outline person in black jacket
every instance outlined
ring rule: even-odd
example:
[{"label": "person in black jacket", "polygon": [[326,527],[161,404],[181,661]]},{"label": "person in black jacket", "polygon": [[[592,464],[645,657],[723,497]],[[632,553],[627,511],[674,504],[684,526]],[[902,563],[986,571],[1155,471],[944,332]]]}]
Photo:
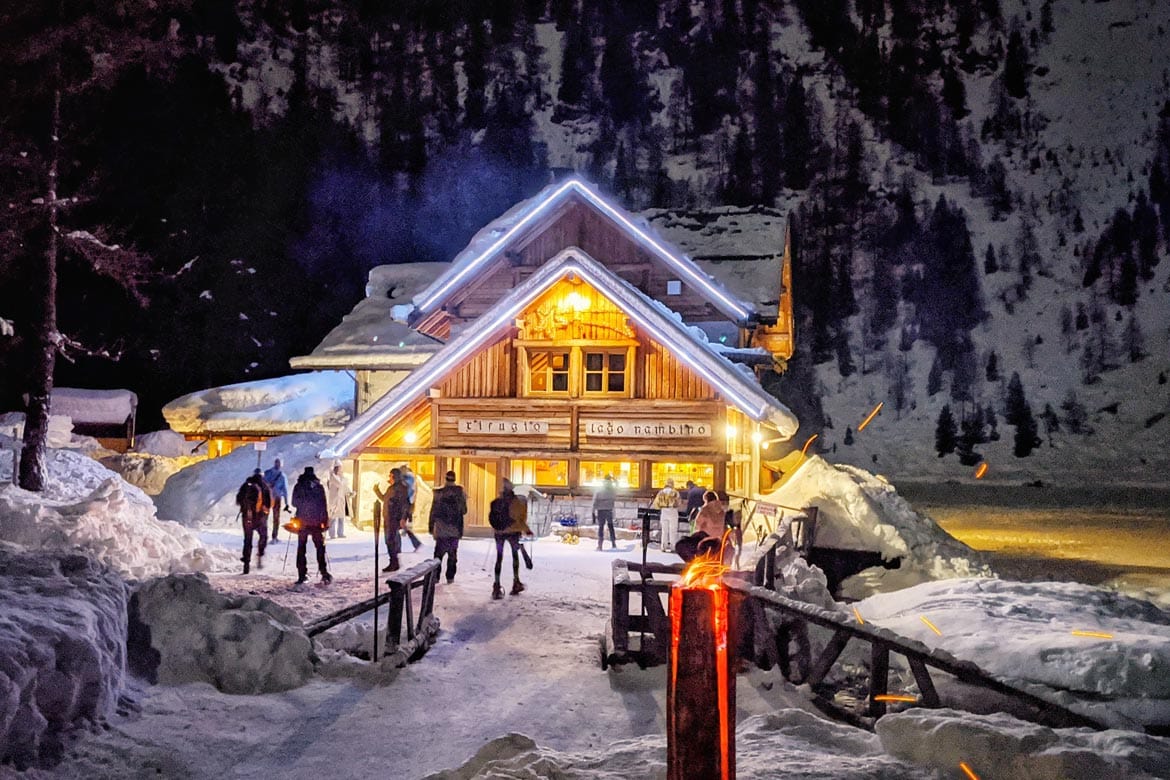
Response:
[{"label": "person in black jacket", "polygon": [[267,539],[267,518],[272,505],[272,494],[262,476],[260,469],[256,470],[240,487],[236,496],[236,502],[240,509],[240,515],[243,527],[244,538],[242,555],[243,573],[248,574],[250,570],[250,564],[254,532],[258,535],[257,569],[262,569]]},{"label": "person in black jacket", "polygon": [[308,538],[312,537],[316,550],[318,569],[323,582],[327,584],[332,581],[332,576],[328,573],[323,532],[329,527],[329,520],[325,492],[312,467],[307,467],[297,481],[292,493],[292,502],[296,511],[298,541],[296,563],[298,575],[297,585],[307,581],[307,560],[306,551]]},{"label": "person in black jacket", "polygon": [[435,540],[434,557],[441,562],[444,555],[447,555],[446,574],[447,583],[453,582],[457,567],[457,553],[459,541],[464,531],[464,517],[467,511],[466,495],[461,487],[456,484],[456,476],[454,471],[447,471],[445,477],[445,486],[434,492],[427,530]]}]

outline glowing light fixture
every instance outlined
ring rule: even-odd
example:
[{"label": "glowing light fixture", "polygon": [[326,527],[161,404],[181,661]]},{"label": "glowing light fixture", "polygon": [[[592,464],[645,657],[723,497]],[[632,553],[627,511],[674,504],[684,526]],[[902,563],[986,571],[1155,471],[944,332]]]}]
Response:
[{"label": "glowing light fixture", "polygon": [[735,427],[729,424],[726,428],[726,435],[728,438],[732,438],[736,436],[737,431]]},{"label": "glowing light fixture", "polygon": [[576,312],[587,311],[590,307],[590,300],[585,296],[576,291],[572,291],[562,301],[563,305],[562,308],[570,309]]},{"label": "glowing light fixture", "polygon": [[762,440],[763,436],[759,430],[754,430],[751,435],[752,441],[756,444],[760,444]]},{"label": "glowing light fixture", "polygon": [[412,430],[406,432],[404,436],[404,441],[408,444],[412,445],[416,443],[417,439],[416,433]]}]

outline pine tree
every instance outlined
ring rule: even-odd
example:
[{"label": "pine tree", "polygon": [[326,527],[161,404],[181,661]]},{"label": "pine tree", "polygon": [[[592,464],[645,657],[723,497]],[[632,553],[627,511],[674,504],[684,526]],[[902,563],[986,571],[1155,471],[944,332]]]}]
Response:
[{"label": "pine tree", "polygon": [[1124,347],[1130,363],[1134,363],[1146,358],[1144,338],[1136,313],[1131,311],[1124,333],[1123,340]]},{"label": "pine tree", "polygon": [[560,119],[576,116],[582,111],[587,110],[590,104],[590,88],[594,66],[594,58],[592,42],[586,25],[574,14],[569,19],[565,33],[561,64],[561,81],[557,94],[558,103],[554,118]]},{"label": "pine tree", "polygon": [[1028,96],[1028,82],[1030,70],[1026,44],[1019,26],[1019,21],[1015,20],[1009,36],[1002,75],[1002,83],[1007,94],[1016,99],[1022,99]]},{"label": "pine tree", "polygon": [[846,446],[852,446],[854,443],[854,438],[853,433],[851,427],[847,427],[844,435],[843,442]]},{"label": "pine tree", "polygon": [[984,409],[984,420],[988,426],[987,441],[998,441],[1000,437],[997,427],[997,417],[990,402]]},{"label": "pine tree", "polygon": [[1085,407],[1078,399],[1074,391],[1070,389],[1061,404],[1061,409],[1064,413],[1064,421],[1070,432],[1076,434],[1084,434],[1093,433],[1088,424],[1088,416]]},{"label": "pine tree", "polygon": [[1027,457],[1040,442],[1038,435],[1037,426],[1029,406],[1025,406],[1022,411],[1020,420],[1016,427],[1014,438],[1013,454],[1017,457]]},{"label": "pine tree", "polygon": [[1018,427],[1029,409],[1020,377],[1018,372],[1013,372],[1008,384],[1004,407],[1004,415],[1006,423]]},{"label": "pine tree", "polygon": [[998,271],[999,269],[993,246],[989,243],[985,254],[984,265],[984,272],[989,275]]},{"label": "pine tree", "polygon": [[986,365],[986,380],[989,382],[998,382],[1000,378],[997,355],[993,350],[989,355]]},{"label": "pine tree", "polygon": [[943,369],[941,357],[936,354],[928,373],[926,389],[929,397],[936,394],[941,390]]},{"label": "pine tree", "polygon": [[935,436],[935,448],[940,458],[955,451],[957,440],[957,431],[955,421],[950,409],[949,405],[944,405],[937,420]]},{"label": "pine tree", "polygon": [[1050,447],[1054,446],[1053,441],[1053,434],[1060,432],[1060,420],[1055,410],[1050,403],[1046,403],[1041,418],[1044,424]]},{"label": "pine tree", "polygon": [[960,424],[961,431],[956,444],[956,449],[961,465],[971,466],[976,464],[983,459],[982,455],[975,450],[976,445],[983,440],[982,426],[972,417],[965,417]]}]

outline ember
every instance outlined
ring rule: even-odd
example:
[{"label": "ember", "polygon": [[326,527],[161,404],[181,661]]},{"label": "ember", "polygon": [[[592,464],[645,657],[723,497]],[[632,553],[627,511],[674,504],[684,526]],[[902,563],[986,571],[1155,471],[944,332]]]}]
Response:
[{"label": "ember", "polygon": [[880,411],[884,404],[884,402],[879,402],[877,405],[858,427],[858,432],[862,432]]}]

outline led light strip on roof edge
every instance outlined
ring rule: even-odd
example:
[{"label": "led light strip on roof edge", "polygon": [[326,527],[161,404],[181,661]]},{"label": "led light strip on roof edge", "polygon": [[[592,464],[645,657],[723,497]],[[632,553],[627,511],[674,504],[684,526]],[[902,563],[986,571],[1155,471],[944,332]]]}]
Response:
[{"label": "led light strip on roof edge", "polygon": [[459,270],[454,272],[451,277],[417,306],[419,312],[426,314],[437,301],[472,271],[491,258],[521,230],[556,203],[569,189],[576,189],[600,210],[623,227],[696,285],[704,289],[741,320],[747,320],[752,312],[742,304],[730,298],[712,284],[710,280],[697,271],[692,262],[686,262],[661,245],[581,181],[575,178],[569,180],[559,187],[534,209],[515,224],[485,250]]},{"label": "led light strip on roof edge", "polygon": [[[558,265],[555,258],[546,266],[548,272],[542,280],[540,273],[530,278],[531,289],[520,295],[512,304],[496,313],[491,319],[448,344],[452,352],[440,359],[438,355],[418,369],[419,373],[407,377],[399,387],[402,391],[382,409],[377,403],[365,412],[371,419],[348,433],[342,431],[343,440],[321,452],[321,457],[341,457],[347,455],[352,447],[379,428],[385,420],[403,409],[425,387],[463,359],[501,326],[513,318],[534,299],[545,292],[552,283],[574,272],[579,274],[601,292],[608,290],[615,297],[625,299],[631,293],[618,289],[582,262],[593,262],[574,249],[566,249],[558,257],[567,258]],[[699,345],[689,335],[681,332],[671,334],[659,324],[647,318],[628,300],[622,300],[632,310],[624,312],[675,352],[682,361],[723,393],[753,419],[761,422],[765,417],[767,402],[750,402],[709,369],[689,356],[688,347]],[[668,318],[662,317],[668,328],[674,324]]]}]

